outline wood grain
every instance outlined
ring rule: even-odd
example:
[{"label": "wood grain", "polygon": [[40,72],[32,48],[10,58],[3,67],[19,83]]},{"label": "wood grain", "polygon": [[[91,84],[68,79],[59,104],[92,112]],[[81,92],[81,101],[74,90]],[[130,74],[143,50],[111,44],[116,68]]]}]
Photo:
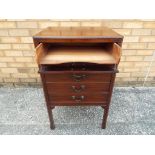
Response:
[{"label": "wood grain", "polygon": [[[70,103],[74,103],[75,105],[75,102],[77,106],[79,102],[80,103],[86,103],[84,102],[88,103],[91,102],[89,103],[95,102],[93,103],[98,102],[107,102],[108,96],[107,94],[103,93],[90,93],[92,94],[82,93],[78,94],[78,95],[74,93],[70,93],[72,94],[49,94],[49,100],[53,102]],[[82,95],[84,98],[84,99],[80,101],[75,100],[77,99],[72,99],[72,96],[77,96],[75,97],[80,98]]]},{"label": "wood grain", "polygon": [[[71,82],[77,82],[75,83],[82,82],[88,82],[86,83],[95,82],[110,82],[112,74],[111,73],[95,72],[89,71],[91,72],[86,71],[82,71],[70,72],[64,71],[66,72],[59,72],[49,73],[45,73],[45,77],[46,83],[49,82],[64,82],[62,83]],[[86,77],[85,78],[81,78],[78,82],[73,76],[73,75],[77,75],[81,76],[82,75],[86,75]]]},{"label": "wood grain", "polygon": [[[50,94],[68,94],[72,93],[79,94],[81,92],[90,93],[95,92],[97,93],[102,92],[106,92],[104,91],[108,92],[110,87],[110,83],[88,83],[84,82],[76,83],[74,82],[70,83],[66,83],[61,82],[57,83],[46,83],[47,90],[49,93]],[[84,86],[84,89],[80,89],[83,88],[80,86]]]},{"label": "wood grain", "polygon": [[34,35],[33,38],[35,47],[40,43],[50,43],[55,42],[53,43],[60,42],[98,42],[116,42],[121,44],[122,40],[123,40],[123,36],[110,29],[106,27],[60,27],[49,27]]},{"label": "wood grain", "polygon": [[108,52],[103,49],[104,48],[98,47],[94,47],[96,48],[90,47],[84,47],[80,48],[76,47],[69,48],[59,47],[54,47],[41,57],[38,58],[39,62],[39,64],[58,64],[70,62],[86,62],[90,63],[105,64],[116,64],[117,62],[118,61],[114,59],[116,58]]}]

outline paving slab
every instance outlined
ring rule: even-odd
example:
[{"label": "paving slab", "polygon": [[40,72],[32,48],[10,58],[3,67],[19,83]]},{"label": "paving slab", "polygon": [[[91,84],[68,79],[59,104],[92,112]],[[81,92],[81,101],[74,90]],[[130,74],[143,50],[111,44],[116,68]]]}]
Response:
[{"label": "paving slab", "polygon": [[130,87],[118,87],[114,88],[108,119],[107,127],[105,130],[100,128],[103,114],[103,109],[100,107],[95,107],[93,106],[89,107],[85,106],[67,107],[56,107],[53,111],[54,118],[56,129],[50,131],[48,117],[43,93],[42,88],[33,88],[29,87],[25,88],[8,88],[0,87],[0,134],[9,135],[74,135],[155,135],[155,87],[150,87],[144,88],[138,87],[134,88]]}]

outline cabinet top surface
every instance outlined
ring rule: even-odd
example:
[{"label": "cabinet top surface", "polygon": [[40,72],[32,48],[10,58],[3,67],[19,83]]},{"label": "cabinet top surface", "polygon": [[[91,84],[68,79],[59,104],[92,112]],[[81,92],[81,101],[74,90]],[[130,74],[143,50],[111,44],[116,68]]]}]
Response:
[{"label": "cabinet top surface", "polygon": [[81,39],[86,38],[101,38],[106,39],[110,38],[115,39],[123,39],[123,36],[117,33],[111,29],[106,27],[74,27],[49,27],[45,29],[33,36],[34,40],[35,38],[38,39],[48,38],[59,39],[72,39],[77,38]]}]

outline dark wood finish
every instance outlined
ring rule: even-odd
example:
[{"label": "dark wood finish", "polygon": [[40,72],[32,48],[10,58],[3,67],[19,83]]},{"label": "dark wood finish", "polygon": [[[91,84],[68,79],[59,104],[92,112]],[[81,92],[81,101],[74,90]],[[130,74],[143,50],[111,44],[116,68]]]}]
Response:
[{"label": "dark wood finish", "polygon": [[99,28],[97,27],[81,27],[83,28],[77,27],[71,28],[65,27],[61,28],[57,27],[48,27],[35,35],[34,37],[33,35],[34,43],[35,47],[37,47],[39,43],[50,43],[55,42],[53,43],[60,42],[67,42],[71,43],[76,42],[94,43],[99,42],[105,43],[106,42],[118,43],[122,44],[121,43],[123,39],[123,36],[120,35],[111,29],[110,29],[106,27]]},{"label": "dark wood finish", "polygon": [[52,130],[55,129],[54,121],[53,118],[52,109],[54,109],[53,105],[52,107],[49,101],[49,97],[47,93],[46,94],[47,90],[47,89],[44,82],[45,81],[44,76],[44,74],[41,74],[42,83],[43,83],[44,94],[46,102],[47,110],[50,123],[50,127]]},{"label": "dark wood finish", "polygon": [[51,101],[53,102],[49,102],[51,106],[62,106],[60,107],[65,106],[103,106],[104,107],[105,106],[106,107],[108,103],[106,102],[108,101],[104,102],[106,101],[94,102],[78,102],[78,103],[74,101],[72,102],[57,102]]},{"label": "dark wood finish", "polygon": [[63,103],[72,103],[70,104],[71,106],[73,102],[74,103],[73,106],[78,105],[78,103],[87,103],[89,106],[89,103],[93,103],[91,102],[96,103],[107,102],[108,98],[108,96],[107,92],[102,92],[98,93],[88,93],[90,94],[85,93],[81,93],[75,94],[76,93],[66,94],[48,94],[49,98],[50,103],[51,102],[54,101],[52,102],[62,103],[63,106]]},{"label": "dark wood finish", "polygon": [[101,127],[105,130],[108,116],[109,109],[115,78],[117,72],[117,68],[120,61],[121,53],[121,48],[123,37],[112,30],[106,27],[100,28],[75,28],[48,28],[40,32],[33,37],[35,48],[36,46],[36,59],[39,68],[39,72],[41,76],[46,103],[49,118],[50,122],[50,128],[53,129],[55,128],[52,111],[55,106],[100,106],[104,109],[104,113]]},{"label": "dark wood finish", "polygon": [[46,82],[65,82],[63,83],[68,82],[110,82],[111,76],[113,74],[109,73],[96,72],[86,71],[75,71],[55,72],[54,71],[50,73],[45,73],[45,76]]},{"label": "dark wood finish", "polygon": [[104,113],[102,123],[102,129],[105,129],[106,127],[107,119],[108,117],[109,107],[111,100],[112,93],[115,79],[115,76],[117,75],[113,74],[111,80],[110,88],[109,92],[108,101],[107,103],[109,103],[105,106],[103,106],[104,110]]},{"label": "dark wood finish", "polygon": [[95,93],[102,92],[109,92],[110,87],[110,83],[88,83],[84,82],[76,83],[78,82],[64,83],[63,82],[55,83],[57,82],[53,83],[48,83],[50,82],[46,83],[47,90],[49,93],[50,94],[66,94],[77,93],[75,94],[86,92],[84,93],[88,93],[97,92]]}]

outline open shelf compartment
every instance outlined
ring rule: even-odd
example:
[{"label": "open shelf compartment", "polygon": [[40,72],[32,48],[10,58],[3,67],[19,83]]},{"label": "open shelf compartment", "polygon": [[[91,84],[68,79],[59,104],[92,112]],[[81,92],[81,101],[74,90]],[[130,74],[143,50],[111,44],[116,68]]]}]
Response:
[{"label": "open shelf compartment", "polygon": [[113,44],[93,44],[83,45],[79,44],[71,45],[63,45],[59,44],[59,45],[45,44],[41,43],[37,46],[36,51],[36,59],[38,64],[44,65],[51,64],[49,65],[56,64],[69,63],[82,62],[100,64],[118,64],[120,60],[121,53],[121,49],[119,45],[115,43]]}]

